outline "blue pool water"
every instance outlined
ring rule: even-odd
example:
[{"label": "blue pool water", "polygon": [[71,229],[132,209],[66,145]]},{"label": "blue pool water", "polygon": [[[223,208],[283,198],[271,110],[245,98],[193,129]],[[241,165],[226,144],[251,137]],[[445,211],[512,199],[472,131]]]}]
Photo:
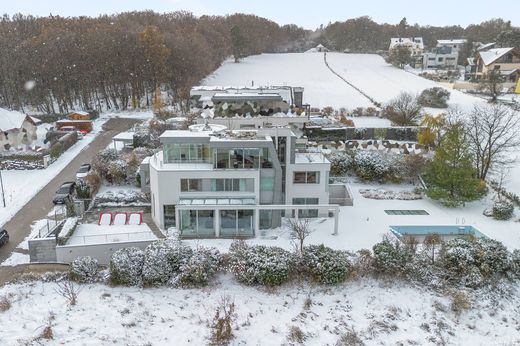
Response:
[{"label": "blue pool water", "polygon": [[429,225],[409,225],[405,226],[390,226],[390,230],[398,237],[405,236],[423,236],[436,233],[443,236],[471,235],[480,238],[486,236],[473,226],[449,225],[437,225],[433,226]]}]

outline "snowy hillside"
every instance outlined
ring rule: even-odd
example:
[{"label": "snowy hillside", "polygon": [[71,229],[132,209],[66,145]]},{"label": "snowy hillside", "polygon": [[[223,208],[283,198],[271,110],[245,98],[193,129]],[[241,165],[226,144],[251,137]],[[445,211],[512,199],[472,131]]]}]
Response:
[{"label": "snowy hillside", "polygon": [[[146,289],[117,287],[112,288],[99,284],[82,286],[76,306],[68,306],[66,299],[56,292],[57,285],[52,282],[38,282],[10,285],[0,288],[0,296],[7,297],[11,307],[0,313],[0,323],[3,327],[0,336],[0,344],[8,346],[25,344],[70,345],[207,345],[215,310],[225,295],[235,303],[236,317],[231,345],[296,345],[300,339],[303,345],[512,345],[520,340],[518,313],[519,293],[514,291],[511,297],[502,299],[470,298],[471,309],[466,310],[453,304],[451,299],[428,290],[414,288],[409,285],[364,279],[333,287],[314,286],[284,287],[269,292],[228,282],[225,276],[223,282],[207,289],[186,290],[169,288]],[[52,332],[53,341],[37,338],[46,330]]]},{"label": "snowy hillside", "polygon": [[[305,88],[304,101],[315,107],[331,106],[337,108],[344,107],[348,109],[371,106],[370,101],[361,94],[338,77],[326,66],[321,53],[294,53],[290,54],[266,54],[249,57],[237,64],[230,60],[226,61],[218,70],[204,80],[202,84],[213,86],[219,85],[226,86],[250,86],[253,81],[255,85],[282,85],[301,86]],[[395,97],[402,91],[418,93],[427,88],[442,85],[396,68],[386,63],[381,56],[372,54],[357,54],[327,53],[327,61],[333,70],[377,101],[384,103]],[[460,106],[464,108],[470,107],[476,102],[481,102],[481,99],[453,90],[449,90],[452,94],[450,104]]]}]

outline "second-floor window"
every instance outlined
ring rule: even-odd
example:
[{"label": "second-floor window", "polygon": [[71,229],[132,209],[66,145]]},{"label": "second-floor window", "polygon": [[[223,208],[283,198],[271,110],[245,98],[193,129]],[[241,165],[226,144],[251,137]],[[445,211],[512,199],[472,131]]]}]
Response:
[{"label": "second-floor window", "polygon": [[215,179],[215,191],[230,191],[235,192],[246,191],[246,179]]},{"label": "second-floor window", "polygon": [[307,172],[294,172],[294,176],[293,183],[296,184],[319,184],[320,176],[320,172],[314,171],[309,171]]},{"label": "second-floor window", "polygon": [[198,192],[202,191],[202,183],[201,179],[181,179],[181,192]]}]

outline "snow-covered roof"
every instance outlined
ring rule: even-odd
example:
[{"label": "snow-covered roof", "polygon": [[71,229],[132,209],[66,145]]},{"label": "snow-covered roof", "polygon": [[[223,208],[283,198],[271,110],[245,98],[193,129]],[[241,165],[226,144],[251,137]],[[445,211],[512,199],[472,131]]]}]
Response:
[{"label": "snow-covered roof", "polygon": [[27,117],[26,115],[22,113],[17,111],[13,111],[1,108],[0,109],[0,130],[7,131],[13,129],[18,129],[22,127],[23,123]]},{"label": "snow-covered roof", "polygon": [[89,115],[89,113],[85,111],[73,111],[70,113],[68,114],[74,114],[85,115]]},{"label": "snow-covered roof", "polygon": [[499,48],[491,49],[487,51],[480,51],[479,53],[484,65],[488,65],[492,63],[504,55],[508,53],[514,49],[514,48],[510,47],[508,48]]},{"label": "snow-covered roof", "polygon": [[213,101],[240,100],[264,100],[281,101],[284,99],[279,94],[273,93],[255,93],[249,92],[251,93],[219,93],[215,94],[212,98]]},{"label": "snow-covered roof", "polygon": [[328,164],[330,163],[325,156],[321,153],[296,153],[295,156],[295,164],[308,164],[310,163],[315,164],[319,163],[320,164]]},{"label": "snow-covered roof", "polygon": [[415,45],[419,48],[422,49],[424,48],[423,41],[422,37],[413,37],[409,38],[391,38],[390,48],[394,48],[394,47],[403,45],[407,46],[411,46]]},{"label": "snow-covered roof", "polygon": [[487,50],[492,47],[497,43],[494,42],[490,42],[492,43],[482,44],[476,49],[479,51],[483,51]]},{"label": "snow-covered roof", "polygon": [[462,44],[466,43],[467,40],[465,39],[451,39],[449,40],[437,40],[437,44],[439,45],[454,44]]}]

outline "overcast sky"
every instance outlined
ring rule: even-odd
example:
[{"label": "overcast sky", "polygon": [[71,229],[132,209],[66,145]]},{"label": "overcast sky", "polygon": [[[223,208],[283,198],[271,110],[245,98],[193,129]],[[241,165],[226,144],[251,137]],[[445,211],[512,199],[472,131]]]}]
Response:
[{"label": "overcast sky", "polygon": [[520,0],[501,0],[497,2],[478,0],[435,0],[431,1],[389,0],[230,0],[69,0],[0,0],[0,10],[10,15],[17,13],[45,16],[51,14],[65,16],[94,16],[128,11],[149,9],[159,12],[169,12],[179,10],[188,10],[195,14],[224,15],[238,12],[253,14],[271,19],[281,24],[293,23],[312,29],[329,22],[340,21],[365,15],[372,17],[377,22],[397,23],[405,16],[410,24],[418,23],[422,25],[439,25],[458,24],[462,26],[500,17],[512,21],[513,26],[520,26]]}]

